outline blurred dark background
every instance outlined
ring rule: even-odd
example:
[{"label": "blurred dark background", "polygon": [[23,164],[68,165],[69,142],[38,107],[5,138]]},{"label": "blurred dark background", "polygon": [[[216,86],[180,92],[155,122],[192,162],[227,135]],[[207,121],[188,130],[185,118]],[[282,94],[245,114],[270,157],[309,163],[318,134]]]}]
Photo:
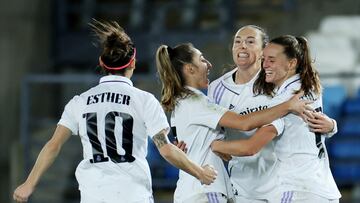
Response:
[{"label": "blurred dark background", "polygon": [[[255,24],[266,28],[271,38],[282,34],[303,35],[308,37],[314,58],[324,86],[324,108],[326,113],[338,121],[339,133],[329,140],[327,145],[331,160],[332,171],[343,196],[340,202],[360,202],[360,34],[360,1],[355,0],[179,0],[34,0],[30,1],[20,0],[5,1],[0,0],[0,65],[1,69],[0,80],[1,113],[0,118],[0,188],[0,203],[10,202],[14,188],[25,179],[41,148],[51,135],[67,101],[96,83],[99,77],[94,74],[97,63],[98,50],[93,45],[93,39],[87,24],[94,18],[101,20],[115,20],[122,26],[135,42],[138,51],[136,72],[133,78],[135,86],[153,93],[158,99],[161,87],[155,71],[155,50],[161,44],[175,45],[182,42],[193,42],[213,64],[211,79],[217,78],[223,71],[223,69],[232,65],[231,48],[232,38],[239,27],[248,24]],[[65,203],[80,202],[74,171],[82,155],[81,145],[78,137],[73,137],[64,147],[55,163],[44,176],[31,200],[32,203]],[[152,169],[155,202],[166,203],[171,201],[178,172],[163,160],[150,141],[148,158]]]}]

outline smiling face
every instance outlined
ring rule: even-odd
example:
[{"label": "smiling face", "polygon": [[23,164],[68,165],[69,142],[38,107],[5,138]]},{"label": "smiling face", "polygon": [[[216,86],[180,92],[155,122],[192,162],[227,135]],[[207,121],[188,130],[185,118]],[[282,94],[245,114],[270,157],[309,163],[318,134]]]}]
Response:
[{"label": "smiling face", "polygon": [[295,75],[296,67],[296,59],[290,59],[285,55],[284,51],[284,47],[280,45],[272,43],[269,43],[264,49],[263,53],[264,57],[263,68],[264,69],[266,78],[265,79],[267,83],[272,83],[276,85],[278,87],[282,85],[285,80],[294,75]]},{"label": "smiling face", "polygon": [[208,87],[209,82],[208,77],[210,69],[212,66],[210,62],[206,59],[198,49],[194,48],[194,52],[192,64],[190,64],[189,70],[190,74],[190,78],[188,78],[192,81],[188,81],[193,85],[190,85],[198,89],[204,89]]},{"label": "smiling face", "polygon": [[251,67],[251,66],[256,64],[256,62],[261,60],[262,52],[262,42],[261,31],[255,28],[251,27],[243,27],[235,35],[232,49],[233,59],[236,65],[240,68],[245,69]]}]

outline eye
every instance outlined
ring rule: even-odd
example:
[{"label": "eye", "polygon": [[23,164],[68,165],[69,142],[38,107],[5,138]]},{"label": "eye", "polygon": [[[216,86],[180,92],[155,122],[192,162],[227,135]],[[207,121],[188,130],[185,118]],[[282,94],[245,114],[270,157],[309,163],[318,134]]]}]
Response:
[{"label": "eye", "polygon": [[246,43],[249,44],[254,44],[255,42],[255,40],[253,39],[250,39],[246,40]]}]

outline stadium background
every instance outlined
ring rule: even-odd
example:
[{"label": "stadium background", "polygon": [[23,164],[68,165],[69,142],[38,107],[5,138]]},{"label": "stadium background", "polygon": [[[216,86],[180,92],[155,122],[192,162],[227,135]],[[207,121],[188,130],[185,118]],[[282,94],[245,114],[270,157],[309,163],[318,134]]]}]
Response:
[{"label": "stadium background", "polygon": [[[135,41],[138,51],[136,74],[133,79],[136,86],[153,93],[159,98],[160,88],[155,72],[154,50],[162,43],[173,45],[182,42],[191,42],[202,50],[205,55],[213,64],[211,79],[218,77],[226,67],[230,67],[232,63],[230,51],[233,33],[242,25],[255,24],[266,28],[271,38],[283,34],[304,35],[308,37],[314,58],[324,85],[324,108],[327,113],[338,120],[339,133],[327,143],[331,158],[332,170],[343,196],[340,202],[360,202],[360,35],[360,1],[356,0],[187,0],[180,1],[170,0],[38,0],[27,1],[23,0],[0,1],[0,65],[1,69],[0,80],[1,113],[0,118],[0,202],[4,203],[9,202],[14,188],[23,181],[41,148],[51,135],[65,104],[72,96],[81,92],[97,82],[98,76],[94,75],[98,53],[92,43],[93,39],[90,34],[87,24],[93,18],[118,21]],[[74,136],[64,147],[55,163],[44,176],[31,200],[32,203],[67,203],[78,202],[79,197],[74,172],[76,166],[81,157],[81,147],[79,139]],[[149,158],[151,164],[155,202],[165,203],[171,202],[177,171],[161,159],[154,146],[149,144]]]}]

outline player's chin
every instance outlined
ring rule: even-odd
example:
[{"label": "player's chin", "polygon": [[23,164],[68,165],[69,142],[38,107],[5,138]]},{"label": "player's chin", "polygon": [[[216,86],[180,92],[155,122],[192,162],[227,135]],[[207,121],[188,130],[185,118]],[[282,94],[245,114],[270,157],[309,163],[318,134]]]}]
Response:
[{"label": "player's chin", "polygon": [[201,84],[201,89],[207,89],[209,84],[209,79],[208,81]]}]

